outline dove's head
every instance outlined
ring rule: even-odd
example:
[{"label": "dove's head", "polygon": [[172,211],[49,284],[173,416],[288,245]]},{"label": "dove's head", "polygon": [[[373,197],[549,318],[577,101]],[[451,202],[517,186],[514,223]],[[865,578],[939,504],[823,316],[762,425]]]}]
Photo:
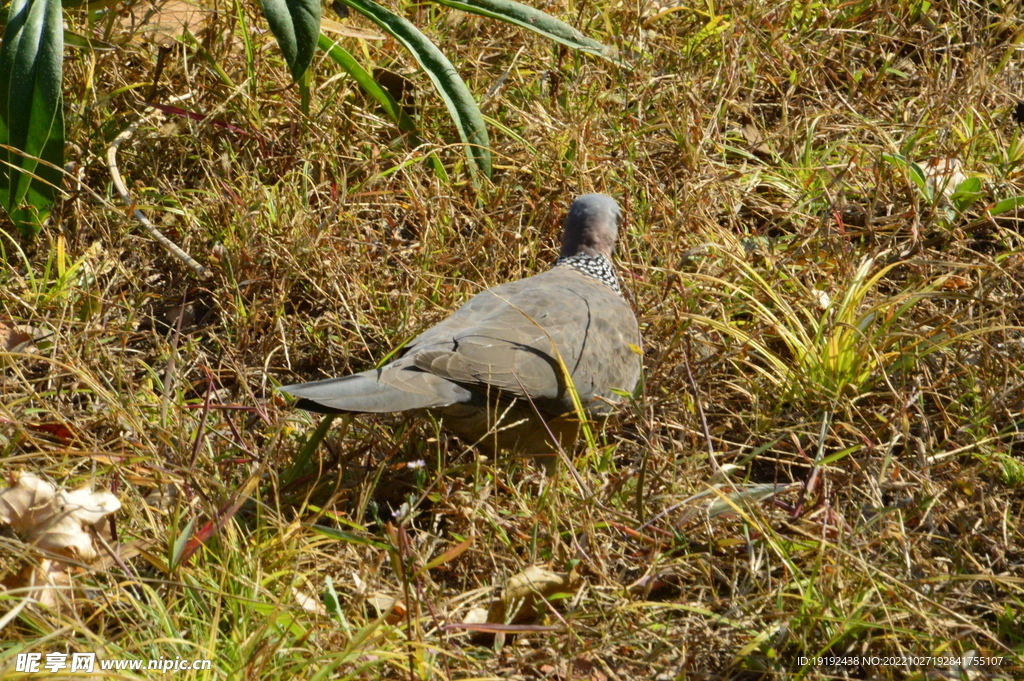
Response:
[{"label": "dove's head", "polygon": [[571,205],[565,224],[560,257],[565,258],[580,254],[591,255],[602,255],[610,259],[618,238],[618,226],[621,219],[621,211],[616,201],[610,197],[602,194],[586,194],[577,198]]}]

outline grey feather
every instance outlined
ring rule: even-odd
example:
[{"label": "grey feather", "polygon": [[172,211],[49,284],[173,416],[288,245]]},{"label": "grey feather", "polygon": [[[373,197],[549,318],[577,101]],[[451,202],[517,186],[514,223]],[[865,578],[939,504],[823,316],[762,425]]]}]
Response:
[{"label": "grey feather", "polygon": [[383,368],[343,377],[281,387],[282,391],[302,399],[298,407],[323,413],[351,412],[370,413],[386,413],[419,409],[428,409],[446,406],[456,403],[472,401],[472,392],[450,381],[423,371],[408,363],[400,364],[394,363]]}]

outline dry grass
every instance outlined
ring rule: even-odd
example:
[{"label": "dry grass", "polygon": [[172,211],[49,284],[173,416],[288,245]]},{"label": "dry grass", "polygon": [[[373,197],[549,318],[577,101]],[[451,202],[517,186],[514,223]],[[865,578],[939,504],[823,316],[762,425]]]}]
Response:
[{"label": "dry grass", "polygon": [[[0,320],[39,328],[46,338],[16,354],[0,354],[0,472],[34,471],[66,485],[92,480],[121,497],[117,538],[143,551],[129,560],[82,572],[60,608],[27,607],[2,632],[0,672],[12,673],[16,652],[95,651],[103,657],[209,658],[215,669],[196,678],[790,678],[1020,678],[1024,653],[1024,264],[1020,219],[984,212],[996,200],[1024,194],[1020,127],[1014,120],[1024,27],[1011,3],[728,2],[658,14],[655,6],[547,4],[542,8],[623,49],[636,70],[569,53],[514,28],[420,4],[404,10],[451,56],[490,116],[515,134],[493,131],[497,171],[491,187],[470,185],[445,112],[421,73],[408,75],[428,147],[413,150],[329,62],[316,64],[314,118],[303,122],[281,58],[265,34],[256,35],[255,79],[247,81],[236,12],[223,3],[197,40],[233,83],[230,87],[192,46],[170,49],[154,100],[191,94],[181,106],[243,129],[247,135],[177,116],[145,126],[120,152],[121,169],[144,211],[216,274],[199,282],[133,225],[124,208],[81,192],[64,202],[54,226],[20,256],[4,236],[10,265],[0,273]],[[636,405],[576,462],[589,496],[566,474],[547,481],[525,462],[479,460],[430,424],[401,418],[356,418],[306,461],[299,454],[318,421],[288,408],[273,386],[362,370],[483,287],[537,272],[554,260],[561,219],[572,196],[589,190],[614,194],[629,216],[619,261],[645,336],[645,381]],[[137,38],[115,52],[70,51],[65,65],[70,151],[90,189],[113,197],[101,159],[112,137],[141,116],[157,47]],[[541,622],[556,627],[489,642],[452,627],[487,588],[539,562],[578,570],[586,585]],[[954,156],[984,181],[980,200],[962,213],[925,194],[885,153],[917,161]],[[800,665],[799,656],[963,656],[1000,657],[1003,666],[957,670],[944,665]],[[402,72],[411,61],[390,41],[366,47],[373,64]],[[376,591],[403,598],[408,614],[386,623],[365,602]],[[0,566],[18,566],[29,554],[14,536],[2,535]],[[767,483],[786,485],[764,501],[736,501],[733,491]],[[421,158],[439,149],[452,181],[441,181]],[[225,520],[201,546],[185,544],[217,517]],[[468,537],[471,548],[428,569],[423,568]],[[0,594],[4,612],[23,599],[14,591]],[[249,2],[245,20],[263,25]]]}]

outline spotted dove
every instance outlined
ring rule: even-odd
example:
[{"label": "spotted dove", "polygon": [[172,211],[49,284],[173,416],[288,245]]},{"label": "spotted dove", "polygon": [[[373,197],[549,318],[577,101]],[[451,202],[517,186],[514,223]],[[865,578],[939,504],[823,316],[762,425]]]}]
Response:
[{"label": "spotted dove", "polygon": [[616,201],[606,195],[586,194],[574,200],[565,223],[560,256],[554,266],[542,274],[492,287],[474,296],[455,313],[410,341],[397,359],[377,369],[343,377],[281,387],[282,391],[298,397],[297,407],[319,413],[381,413],[424,410],[440,418],[443,426],[466,442],[490,452],[505,450],[540,456],[554,453],[552,433],[562,446],[572,445],[578,434],[578,424],[560,360],[564,364],[586,412],[595,418],[610,415],[637,384],[641,368],[639,328],[634,314],[622,296],[617,275],[610,259],[616,244],[621,213]]}]

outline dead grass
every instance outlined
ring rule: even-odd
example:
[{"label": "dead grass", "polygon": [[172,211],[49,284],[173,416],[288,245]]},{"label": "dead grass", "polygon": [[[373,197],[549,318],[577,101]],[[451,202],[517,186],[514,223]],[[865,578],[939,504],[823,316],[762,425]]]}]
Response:
[{"label": "dead grass", "polygon": [[[89,651],[106,658],[211,658],[214,670],[196,678],[961,678],[1012,678],[1024,673],[1024,376],[1022,224],[1015,212],[992,218],[984,207],[1024,192],[1020,127],[1013,120],[1024,30],[1011,3],[725,3],[701,8],[548,4],[542,8],[623,49],[634,71],[567,52],[516,29],[422,4],[404,10],[450,55],[490,116],[516,135],[493,132],[497,170],[492,186],[473,189],[442,106],[421,74],[407,73],[427,148],[413,150],[329,62],[316,64],[316,117],[303,121],[277,49],[259,33],[249,81],[235,10],[222,4],[196,37],[232,85],[190,46],[169,50],[154,101],[190,93],[181,106],[243,129],[247,135],[177,116],[146,126],[120,152],[121,169],[142,210],[216,275],[199,282],[133,225],[124,208],[80,192],[64,202],[54,226],[20,256],[7,236],[8,267],[0,273],[0,322],[37,328],[35,343],[0,358],[0,472],[34,471],[68,487],[90,479],[120,496],[117,538],[138,555],[79,573],[65,604],[25,608],[4,630],[0,669],[10,674],[18,652]],[[480,460],[431,424],[400,418],[356,418],[303,465],[299,453],[317,421],[288,408],[273,386],[364,369],[481,288],[536,272],[555,260],[561,219],[572,196],[589,190],[615,194],[629,217],[619,261],[645,336],[645,379],[634,409],[603,433],[603,449],[576,458],[590,497],[567,474],[547,481],[524,462]],[[109,140],[141,115],[156,61],[156,46],[113,29],[118,52],[70,51],[65,65],[70,151],[90,189],[113,197],[102,157]],[[555,627],[487,641],[451,625],[527,565],[578,570],[585,586],[538,623]],[[955,157],[984,182],[980,201],[961,213],[925,193],[883,153],[915,160]],[[821,300],[842,301],[865,257],[894,266],[858,297],[852,320],[879,306],[858,333]],[[1002,665],[801,664],[800,656],[960,657],[973,651]],[[841,346],[862,369],[855,380],[821,381],[829,337],[864,341]],[[404,73],[412,63],[394,44],[348,42],[356,55]],[[30,555],[16,536],[2,535],[0,565],[12,570]],[[366,598],[378,593],[400,598],[405,613],[380,619]],[[422,159],[438,149],[453,180],[441,182]],[[754,502],[735,493],[768,484],[782,485],[776,495]],[[5,611],[23,600],[24,592],[0,592]],[[794,347],[786,333],[822,340]],[[247,3],[248,25],[264,25]],[[444,556],[469,537],[468,550]]]}]

